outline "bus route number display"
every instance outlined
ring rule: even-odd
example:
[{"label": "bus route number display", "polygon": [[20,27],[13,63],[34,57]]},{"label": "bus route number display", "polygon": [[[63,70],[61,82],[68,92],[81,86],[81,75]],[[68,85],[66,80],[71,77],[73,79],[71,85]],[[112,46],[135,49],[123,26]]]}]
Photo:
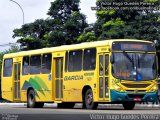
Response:
[{"label": "bus route number display", "polygon": [[152,43],[148,43],[134,42],[115,42],[113,43],[112,44],[112,50],[116,50],[127,51],[144,51],[155,52],[155,47]]},{"label": "bus route number display", "polygon": [[140,50],[147,51],[147,45],[141,44],[121,44],[121,50]]}]

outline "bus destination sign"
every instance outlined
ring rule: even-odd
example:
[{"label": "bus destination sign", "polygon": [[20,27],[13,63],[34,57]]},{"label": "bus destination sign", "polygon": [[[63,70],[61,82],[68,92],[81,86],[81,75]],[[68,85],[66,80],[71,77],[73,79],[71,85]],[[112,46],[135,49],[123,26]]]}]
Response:
[{"label": "bus destination sign", "polygon": [[134,42],[114,42],[112,45],[112,50],[116,50],[129,51],[145,51],[148,52],[146,51],[151,52],[155,52],[155,48],[153,44],[152,43],[148,43]]},{"label": "bus destination sign", "polygon": [[125,44],[121,44],[121,50],[141,50],[146,51],[147,49],[147,45],[145,44],[127,44],[123,43]]}]

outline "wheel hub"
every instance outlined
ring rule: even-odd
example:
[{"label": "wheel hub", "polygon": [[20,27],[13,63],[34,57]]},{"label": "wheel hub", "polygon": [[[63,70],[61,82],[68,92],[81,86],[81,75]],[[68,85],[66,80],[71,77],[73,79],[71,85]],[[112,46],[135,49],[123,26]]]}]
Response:
[{"label": "wheel hub", "polygon": [[33,102],[34,104],[33,95],[30,95],[29,102],[32,106]]},{"label": "wheel hub", "polygon": [[87,99],[87,104],[91,105],[90,104],[94,101],[93,100],[92,98],[93,98],[91,94],[88,94]]}]

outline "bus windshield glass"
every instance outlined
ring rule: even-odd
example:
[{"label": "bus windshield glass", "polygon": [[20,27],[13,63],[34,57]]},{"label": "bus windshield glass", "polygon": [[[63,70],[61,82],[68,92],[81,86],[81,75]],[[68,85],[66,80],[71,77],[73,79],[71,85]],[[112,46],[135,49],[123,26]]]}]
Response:
[{"label": "bus windshield glass", "polygon": [[114,62],[112,66],[112,72],[113,76],[119,79],[126,80],[134,80],[138,81],[143,80],[152,80],[156,78],[156,58],[155,54],[141,53],[136,53],[118,52],[113,52]]}]

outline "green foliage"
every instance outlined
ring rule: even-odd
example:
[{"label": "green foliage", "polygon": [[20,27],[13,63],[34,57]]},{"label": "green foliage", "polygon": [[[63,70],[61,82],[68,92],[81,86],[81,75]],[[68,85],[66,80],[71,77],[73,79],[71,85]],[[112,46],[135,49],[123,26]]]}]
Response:
[{"label": "green foliage", "polygon": [[[160,12],[156,11],[149,10],[143,11],[131,10],[127,9],[129,10],[99,10],[96,12],[97,18],[97,20],[95,24],[93,30],[94,28],[95,37],[99,39],[99,40],[106,39],[112,39],[116,38],[121,39],[126,38],[141,39],[153,41],[154,40],[159,40],[160,34],[160,27],[159,29],[160,24],[160,20],[159,15],[160,17]],[[142,1],[136,0],[133,1],[136,2],[154,2],[154,6],[155,5],[159,6],[159,0],[144,0]],[[105,1],[103,0],[97,0],[97,4],[101,9],[101,5],[100,2]],[[113,1],[117,2],[121,2],[122,1],[114,0],[109,0],[106,2],[113,2]],[[129,2],[133,2],[132,0],[124,0],[123,3],[124,1]]]},{"label": "green foliage", "polygon": [[[91,41],[107,39],[122,39],[124,38],[141,39],[153,41],[154,40],[159,40],[160,36],[160,12],[151,10],[140,11],[134,10],[96,10],[97,21],[91,26],[86,23],[86,19],[85,15],[81,14],[80,11],[79,4],[80,0],[56,0],[52,2],[47,14],[51,17],[45,20],[41,19],[35,21],[35,22],[23,25],[21,29],[15,29],[13,37],[19,37],[18,41],[22,47],[26,46],[28,50],[29,49],[36,49],[51,46],[57,46],[66,44],[66,45],[70,44],[83,42],[87,41]],[[153,2],[156,6],[160,6],[160,0],[144,0],[140,1],[138,0],[134,0],[134,2]],[[133,0],[107,0],[107,2],[133,2]],[[106,0],[97,0],[96,4],[102,9],[101,2]]]},{"label": "green foliage", "polygon": [[149,2],[158,3],[160,1],[158,0],[144,0],[144,2]]},{"label": "green foliage", "polygon": [[89,42],[97,40],[96,39],[93,32],[86,32],[88,33],[81,34],[78,39],[79,42]]},{"label": "green foliage", "polygon": [[87,27],[87,24],[85,20],[85,15],[81,14],[79,11],[79,0],[67,0],[69,1],[61,0],[57,0],[52,3],[48,13],[48,15],[52,16],[53,20],[55,22],[54,26],[51,31],[50,36],[48,39],[48,41],[51,46],[64,45],[69,44],[78,43],[77,39],[79,35],[83,33],[84,28]]},{"label": "green foliage", "polygon": [[80,8],[79,10],[79,2],[81,1],[77,0],[56,0],[53,2],[51,2],[51,6],[47,14],[49,15],[54,19],[59,19],[61,23],[62,21],[64,24],[64,20],[65,22],[69,16],[70,18],[70,14],[71,15],[73,11],[75,11],[79,12]]},{"label": "green foliage", "polygon": [[36,49],[51,46],[57,46],[67,44],[77,43],[80,41],[77,41],[78,37],[81,33],[83,33],[84,28],[88,26],[87,25],[85,15],[81,14],[79,10],[79,0],[56,0],[53,2],[51,2],[51,6],[47,14],[51,17],[45,20],[41,19],[35,21],[35,22],[23,25],[22,28],[14,30],[14,34],[13,37],[19,37],[21,38],[16,41],[20,43],[22,47],[26,47],[28,49]]},{"label": "green foliage", "polygon": [[84,28],[88,25],[87,24],[85,21],[85,16],[76,11],[74,11],[70,16],[65,22],[65,23],[60,26],[59,26],[53,30],[50,34],[50,36],[48,40],[49,44],[51,44],[51,46],[64,45],[69,44],[78,43],[77,39],[80,34],[83,33]]},{"label": "green foliage", "polygon": [[126,24],[125,35],[128,38],[133,38],[131,37],[138,39],[142,39],[151,41],[155,40],[159,40],[160,30],[160,22],[158,22],[158,16],[160,16],[160,14],[158,13],[149,13],[146,15],[136,16],[136,17],[135,21],[129,22],[127,26]]},{"label": "green foliage", "polygon": [[45,37],[45,35],[50,29],[50,25],[48,24],[51,24],[49,20],[46,20],[41,19],[37,20],[33,23],[26,24],[21,27],[23,28],[17,29],[16,29],[13,31],[14,33],[13,37],[19,37],[21,38],[16,41],[21,44],[22,47],[26,46],[28,50],[29,49],[36,49],[41,48],[46,46],[47,44]]},{"label": "green foliage", "polygon": [[124,21],[121,20],[121,18],[118,18],[110,20],[105,23],[104,23],[102,27],[105,28],[115,26],[123,26],[125,24]]},{"label": "green foliage", "polygon": [[94,29],[93,31],[94,25],[95,24],[89,24],[88,27],[85,28],[83,33],[79,36],[77,40],[79,44],[80,43],[83,42],[87,42],[96,41],[97,40],[95,36]]}]

